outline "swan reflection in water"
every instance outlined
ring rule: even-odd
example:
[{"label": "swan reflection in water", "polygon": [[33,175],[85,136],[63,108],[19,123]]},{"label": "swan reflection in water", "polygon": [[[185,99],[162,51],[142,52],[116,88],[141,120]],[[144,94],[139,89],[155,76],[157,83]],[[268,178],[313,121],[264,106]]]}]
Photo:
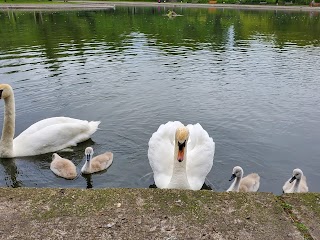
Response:
[{"label": "swan reflection in water", "polygon": [[5,179],[5,185],[8,187],[14,187],[12,188],[22,187],[23,185],[21,181],[17,179],[17,176],[20,174],[16,165],[15,160],[16,159],[0,159],[0,163],[3,167],[5,174],[4,181]]},{"label": "swan reflection in water", "polygon": [[87,187],[86,188],[88,189],[93,188],[92,182],[92,178],[91,174],[82,174],[82,177],[86,179]]}]

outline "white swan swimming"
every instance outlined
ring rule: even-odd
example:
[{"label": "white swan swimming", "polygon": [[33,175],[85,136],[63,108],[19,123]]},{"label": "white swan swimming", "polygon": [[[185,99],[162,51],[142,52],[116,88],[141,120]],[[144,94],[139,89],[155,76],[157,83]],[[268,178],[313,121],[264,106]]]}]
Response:
[{"label": "white swan swimming", "polygon": [[260,177],[257,173],[253,173],[246,175],[248,176],[243,177],[243,169],[239,166],[237,166],[233,168],[232,175],[229,181],[231,181],[235,179],[227,191],[228,192],[232,191],[235,192],[257,192],[259,188],[260,184]]},{"label": "white swan swimming", "polygon": [[76,167],[73,162],[67,159],[60,157],[57,153],[53,153],[52,157],[52,161],[50,165],[50,167],[51,171],[55,173],[58,176],[68,179],[73,179],[77,177],[77,174]]},{"label": "white swan swimming", "polygon": [[293,170],[293,175],[290,179],[286,181],[283,187],[283,192],[286,193],[297,193],[308,192],[308,188],[306,180],[306,178],[303,173],[301,169],[298,168]]},{"label": "white swan swimming", "polygon": [[58,117],[48,118],[35,123],[14,139],[15,127],[15,103],[13,90],[9,84],[0,84],[0,99],[4,99],[5,103],[4,121],[0,143],[0,158],[10,158],[24,156],[30,156],[42,154],[50,152],[54,152],[68,147],[77,145],[77,143],[87,140],[97,129],[101,121],[92,121],[90,122],[82,120],[64,117]]},{"label": "white swan swimming", "polygon": [[112,164],[113,160],[113,153],[111,152],[106,152],[93,158],[92,157],[94,153],[92,148],[91,147],[87,147],[85,150],[86,161],[84,165],[81,170],[82,173],[85,174],[89,174],[105,170],[106,169]]},{"label": "white swan swimming", "polygon": [[148,154],[149,162],[153,171],[155,184],[159,188],[169,188],[186,189],[199,190],[203,186],[206,177],[212,168],[215,150],[215,144],[212,139],[199,123],[192,125],[190,124],[185,127],[181,122],[175,121],[162,124],[149,140],[149,145]]}]

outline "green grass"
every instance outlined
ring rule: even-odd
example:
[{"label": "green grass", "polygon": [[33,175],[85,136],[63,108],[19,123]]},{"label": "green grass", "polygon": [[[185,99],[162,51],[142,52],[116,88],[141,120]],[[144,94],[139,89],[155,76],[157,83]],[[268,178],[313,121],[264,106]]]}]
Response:
[{"label": "green grass", "polygon": [[289,211],[293,210],[292,209],[292,205],[288,204],[289,203],[282,202],[281,205],[282,206],[284,210]]},{"label": "green grass", "polygon": [[278,196],[277,199],[280,202],[281,206],[285,212],[286,212],[296,227],[301,233],[303,236],[305,240],[313,240],[312,236],[310,235],[309,230],[307,226],[301,222],[293,211],[293,207],[290,203],[289,205],[282,196]]}]

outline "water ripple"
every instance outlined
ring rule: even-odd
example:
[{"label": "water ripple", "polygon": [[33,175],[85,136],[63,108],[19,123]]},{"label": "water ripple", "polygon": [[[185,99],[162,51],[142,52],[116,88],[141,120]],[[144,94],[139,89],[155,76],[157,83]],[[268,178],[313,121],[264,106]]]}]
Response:
[{"label": "water ripple", "polygon": [[[282,182],[288,178],[292,168],[301,165],[312,180],[318,177],[312,170],[318,167],[320,129],[319,125],[320,111],[317,107],[320,102],[319,62],[319,46],[300,46],[298,41],[285,41],[280,44],[275,34],[266,35],[262,32],[254,31],[250,37],[239,38],[235,23],[227,27],[220,33],[198,40],[184,36],[180,45],[166,41],[157,33],[145,33],[136,29],[119,34],[116,40],[106,40],[88,36],[78,39],[57,34],[54,38],[65,37],[65,41],[58,43],[48,52],[44,45],[26,46],[0,51],[0,75],[14,87],[17,107],[16,134],[20,133],[34,122],[47,117],[62,115],[91,120],[101,120],[100,130],[94,134],[93,140],[76,147],[72,153],[62,153],[75,162],[79,171],[84,162],[83,148],[93,145],[97,154],[112,149],[115,157],[112,167],[106,172],[88,177],[80,176],[72,182],[56,177],[50,170],[50,154],[28,158],[18,158],[14,160],[0,160],[0,171],[4,177],[0,179],[0,185],[12,187],[30,186],[47,187],[148,187],[152,182],[152,176],[147,157],[148,140],[159,125],[170,120],[181,120],[184,124],[200,122],[217,144],[214,168],[207,177],[218,191],[224,191],[229,185],[227,180],[234,165],[243,165],[245,172],[257,171],[265,181],[260,190],[279,193]],[[312,184],[312,190],[319,190],[316,184]],[[4,118],[1,110],[0,119]]]}]

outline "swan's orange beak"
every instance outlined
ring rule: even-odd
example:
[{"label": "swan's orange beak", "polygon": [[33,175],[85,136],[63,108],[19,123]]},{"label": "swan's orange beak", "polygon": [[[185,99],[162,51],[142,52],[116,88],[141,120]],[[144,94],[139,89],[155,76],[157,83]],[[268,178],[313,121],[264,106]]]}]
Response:
[{"label": "swan's orange beak", "polygon": [[186,141],[182,142],[184,143],[179,143],[178,141],[178,147],[179,147],[177,159],[180,163],[181,162],[184,160],[184,154],[186,143]]},{"label": "swan's orange beak", "polygon": [[178,151],[178,154],[177,159],[180,163],[181,162],[184,160],[184,147],[183,149]]}]

